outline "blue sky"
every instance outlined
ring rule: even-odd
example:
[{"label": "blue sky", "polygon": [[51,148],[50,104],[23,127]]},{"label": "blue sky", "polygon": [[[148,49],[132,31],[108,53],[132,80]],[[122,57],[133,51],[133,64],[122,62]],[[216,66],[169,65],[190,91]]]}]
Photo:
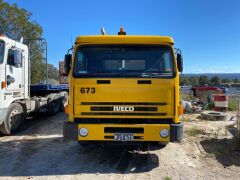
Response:
[{"label": "blue sky", "polygon": [[99,34],[101,26],[105,27],[107,34],[116,34],[120,26],[124,26],[127,34],[134,35],[168,35],[173,37],[175,41],[175,46],[182,49],[184,57],[184,73],[200,73],[223,72],[240,72],[240,0],[156,0],[60,0],[4,0],[10,3],[17,3],[19,7],[24,8],[33,13],[32,20],[36,21],[42,26],[44,31],[43,36],[48,40],[48,61],[58,67],[58,61],[63,59],[64,55],[71,46],[78,35]]}]

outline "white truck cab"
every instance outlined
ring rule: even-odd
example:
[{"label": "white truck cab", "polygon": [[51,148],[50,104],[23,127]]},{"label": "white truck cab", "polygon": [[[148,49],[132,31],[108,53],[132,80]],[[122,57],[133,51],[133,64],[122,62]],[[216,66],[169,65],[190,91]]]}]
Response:
[{"label": "white truck cab", "polygon": [[[0,36],[0,80],[1,84],[0,93],[0,125],[2,125],[6,117],[9,106],[14,102],[19,100],[28,99],[29,97],[28,74],[28,47],[23,44],[3,36]],[[15,110],[14,114],[21,113],[17,111],[19,110]]]},{"label": "white truck cab", "polygon": [[[62,99],[66,102],[67,95],[66,89],[62,89],[58,91],[47,92],[41,96],[42,95],[34,96],[30,96],[30,85],[29,54],[28,46],[27,46],[20,42],[13,40],[2,35],[0,35],[0,81],[1,85],[0,90],[0,132],[3,134],[11,134],[11,132],[17,130],[28,113],[33,111],[37,111],[41,108],[45,107],[51,110],[51,112],[56,113],[60,111],[60,104]],[[56,104],[58,105],[59,108],[56,108]]]}]

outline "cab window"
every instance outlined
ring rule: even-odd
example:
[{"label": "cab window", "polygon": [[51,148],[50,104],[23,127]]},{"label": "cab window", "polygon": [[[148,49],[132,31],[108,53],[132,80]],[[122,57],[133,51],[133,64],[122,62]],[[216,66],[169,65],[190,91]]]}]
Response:
[{"label": "cab window", "polygon": [[22,52],[20,50],[16,49],[12,50],[14,49],[9,49],[8,51],[8,55],[7,64],[12,66],[21,67],[22,67]]}]

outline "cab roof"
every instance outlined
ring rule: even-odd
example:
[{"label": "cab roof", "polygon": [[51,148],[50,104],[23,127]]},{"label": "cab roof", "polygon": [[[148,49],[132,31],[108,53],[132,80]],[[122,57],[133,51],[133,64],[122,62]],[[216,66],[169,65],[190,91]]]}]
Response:
[{"label": "cab roof", "polygon": [[92,36],[78,36],[76,39],[75,44],[166,44],[173,45],[174,43],[173,39],[171,37],[167,36],[155,36],[137,35],[96,35]]}]

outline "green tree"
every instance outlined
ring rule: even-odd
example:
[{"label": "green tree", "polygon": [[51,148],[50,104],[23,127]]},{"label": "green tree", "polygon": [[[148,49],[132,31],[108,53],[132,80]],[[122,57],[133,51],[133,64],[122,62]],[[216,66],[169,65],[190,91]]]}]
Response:
[{"label": "green tree", "polygon": [[28,45],[31,43],[31,49],[33,46],[35,50],[30,52],[30,57],[31,63],[30,61],[31,77],[31,83],[35,84],[44,81],[46,76],[45,65],[46,62],[43,61],[43,53],[41,50],[40,45],[37,41],[33,41],[33,39],[39,38],[42,36],[42,32],[43,32],[42,28],[36,21],[32,21],[31,19],[32,13],[31,13],[24,9],[17,6],[17,4],[12,4],[12,5],[6,2],[3,2],[3,0],[0,0],[0,34],[4,34],[8,36],[8,37],[12,39],[19,40],[22,36],[24,39],[24,43]]},{"label": "green tree", "polygon": [[211,84],[215,86],[219,85],[220,84],[220,80],[219,77],[215,76],[211,78]]},{"label": "green tree", "polygon": [[199,85],[198,81],[198,77],[194,76],[191,76],[189,79],[189,81],[192,86],[196,86]]},{"label": "green tree", "polygon": [[236,78],[232,81],[235,83],[239,83],[240,81],[238,78]]},{"label": "green tree", "polygon": [[189,85],[188,77],[184,76],[185,75],[180,75],[180,86]]},{"label": "green tree", "polygon": [[32,14],[26,10],[18,7],[17,4],[10,5],[9,3],[4,2],[0,0],[0,33],[6,35],[10,38],[19,40],[22,37],[29,39],[31,39],[41,37],[42,33],[42,29],[40,25],[36,22],[31,20],[30,17],[31,19]]},{"label": "green tree", "polygon": [[48,78],[51,79],[59,81],[59,73],[58,69],[51,64],[48,64]]},{"label": "green tree", "polygon": [[204,75],[200,76],[198,80],[200,86],[201,85],[209,84],[209,81],[208,76]]},{"label": "green tree", "polygon": [[224,78],[220,81],[223,83],[231,83],[231,80],[226,78]]}]

